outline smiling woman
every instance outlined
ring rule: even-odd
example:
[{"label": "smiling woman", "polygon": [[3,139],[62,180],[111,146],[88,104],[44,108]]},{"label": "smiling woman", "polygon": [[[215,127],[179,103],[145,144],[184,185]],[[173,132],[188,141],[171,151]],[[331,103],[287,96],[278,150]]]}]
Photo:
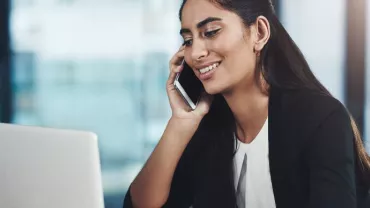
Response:
[{"label": "smiling woman", "polygon": [[[251,80],[256,61],[253,50],[259,50],[252,47],[260,47],[264,45],[269,37],[269,26],[267,19],[263,17],[259,18],[260,26],[259,36],[260,45],[256,45],[252,42],[258,39],[248,37],[255,32],[256,28],[254,27],[247,30],[243,29],[243,24],[242,20],[237,14],[221,9],[215,4],[211,4],[206,1],[200,1],[197,5],[189,3],[184,5],[181,16],[182,26],[181,34],[184,39],[185,51],[185,60],[192,68],[199,69],[206,67],[215,63],[219,64],[216,70],[212,70],[205,75],[195,70],[200,79],[207,77],[207,82],[203,82],[205,88],[208,93],[213,94],[220,93],[224,91],[228,91],[230,86],[241,85],[249,87],[253,80]],[[207,12],[200,11],[206,8]],[[218,17],[210,16],[211,14]],[[192,15],[193,13],[200,15]],[[217,79],[217,82],[212,81]]]},{"label": "smiling woman", "polygon": [[[317,208],[358,208],[366,198],[370,187],[370,159],[365,151],[355,123],[344,106],[330,94],[324,86],[314,76],[301,52],[277,18],[270,0],[184,0],[180,11],[181,29],[180,33],[184,40],[184,44],[170,61],[170,74],[167,84],[167,91],[172,111],[172,116],[159,143],[143,168],[132,184],[125,200],[124,207],[223,207],[294,208],[298,207]],[[189,111],[173,86],[174,77],[184,68],[176,64],[183,58],[202,83],[206,92],[194,111]]]}]

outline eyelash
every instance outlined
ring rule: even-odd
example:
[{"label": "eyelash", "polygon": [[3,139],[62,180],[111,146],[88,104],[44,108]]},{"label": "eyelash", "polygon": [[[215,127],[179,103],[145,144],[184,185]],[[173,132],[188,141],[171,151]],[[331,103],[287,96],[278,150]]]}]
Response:
[{"label": "eyelash", "polygon": [[184,41],[182,45],[183,46],[190,46],[190,45],[192,41],[191,39],[189,40],[184,40]]},{"label": "eyelash", "polygon": [[209,31],[204,33],[204,36],[208,37],[208,38],[212,37],[218,33],[221,29],[214,29],[216,30]]},{"label": "eyelash", "polygon": [[[208,38],[210,38],[216,35],[221,29],[214,29],[216,30],[209,31],[204,33],[204,36]],[[181,45],[186,46],[190,46],[192,42],[192,40],[190,39],[188,40],[184,40],[183,44]]]}]

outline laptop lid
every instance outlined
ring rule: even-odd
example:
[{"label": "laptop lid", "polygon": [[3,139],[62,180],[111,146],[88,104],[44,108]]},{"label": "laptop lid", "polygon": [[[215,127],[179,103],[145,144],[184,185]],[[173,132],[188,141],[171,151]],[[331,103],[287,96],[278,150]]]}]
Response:
[{"label": "laptop lid", "polygon": [[0,207],[13,208],[100,208],[104,207],[100,164],[97,137],[94,133],[79,131],[46,128],[4,124],[0,123]]}]

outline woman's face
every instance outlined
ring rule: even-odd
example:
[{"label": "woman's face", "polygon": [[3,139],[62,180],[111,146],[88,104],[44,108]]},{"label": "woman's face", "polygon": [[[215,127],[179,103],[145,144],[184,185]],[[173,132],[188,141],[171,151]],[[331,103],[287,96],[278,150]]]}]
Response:
[{"label": "woman's face", "polygon": [[254,52],[254,38],[250,38],[252,33],[246,29],[240,17],[235,13],[225,10],[206,0],[188,0],[185,5],[182,12],[182,20],[181,24],[182,28],[180,32],[184,40],[185,48],[185,60],[189,66],[193,69],[196,75],[202,82],[208,94],[227,93],[232,91],[236,88],[248,88],[255,84],[254,77],[254,73],[256,66],[256,55]]}]

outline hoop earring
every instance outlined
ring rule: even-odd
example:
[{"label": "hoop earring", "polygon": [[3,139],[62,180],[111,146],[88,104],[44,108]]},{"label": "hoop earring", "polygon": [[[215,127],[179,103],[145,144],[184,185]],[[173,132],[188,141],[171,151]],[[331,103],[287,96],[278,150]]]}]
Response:
[{"label": "hoop earring", "polygon": [[253,51],[256,55],[258,58],[260,55],[260,51],[258,51],[254,48],[253,47]]}]

